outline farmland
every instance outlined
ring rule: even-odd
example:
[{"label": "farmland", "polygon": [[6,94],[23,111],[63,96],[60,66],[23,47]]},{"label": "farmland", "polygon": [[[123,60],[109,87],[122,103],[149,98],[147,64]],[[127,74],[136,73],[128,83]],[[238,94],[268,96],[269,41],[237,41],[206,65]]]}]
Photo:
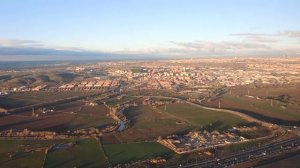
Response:
[{"label": "farmland", "polygon": [[20,113],[12,115],[2,116],[0,119],[0,130],[15,129],[23,129],[27,128],[31,130],[46,130],[62,132],[63,131],[72,130],[91,127],[100,128],[104,126],[113,122],[113,120],[107,116],[108,112],[109,112],[107,108],[103,105],[95,106],[93,107],[84,105],[83,102],[77,101],[56,106],[52,107],[57,111],[43,114],[40,109],[35,109],[35,114],[40,115],[37,117],[32,117],[32,111],[27,111]]},{"label": "farmland", "polygon": [[222,107],[223,108],[233,109],[237,110],[244,111],[264,116],[271,118],[284,120],[287,121],[296,121],[300,120],[300,115],[299,111],[300,103],[299,91],[300,89],[298,85],[294,86],[283,86],[279,87],[257,88],[235,88],[228,91],[218,99],[212,101],[207,103],[206,105],[213,106],[218,106],[219,99]]},{"label": "farmland", "polygon": [[121,132],[117,134],[117,137],[123,142],[128,142],[146,140],[152,140],[157,138],[160,136],[164,136],[168,135],[185,130],[188,126],[187,124],[176,124],[179,120],[173,117],[159,112],[152,109],[148,106],[139,106],[137,107],[131,107],[125,110],[124,114],[127,116],[130,121],[130,127]]},{"label": "farmland", "polygon": [[85,128],[93,127],[96,128],[100,128],[113,122],[113,119],[112,119],[108,116],[107,115],[109,111],[108,108],[103,105],[98,105],[100,106],[83,106],[77,113],[75,118],[72,122],[68,124],[69,130]]},{"label": "farmland", "polygon": [[191,124],[196,128],[203,128],[209,130],[222,130],[245,123],[247,123],[242,119],[234,115],[215,111],[209,110],[204,109],[197,107],[184,103],[176,103],[174,104],[168,104],[166,107],[166,112],[164,108],[165,107],[160,107],[160,110],[171,114],[182,119],[183,120]]},{"label": "farmland", "polygon": [[108,163],[105,157],[105,155],[98,141],[94,139],[86,139],[82,140],[72,140],[75,141],[75,145],[66,149],[62,149],[48,152],[45,163],[45,167],[47,168],[64,167],[108,167]]},{"label": "farmland", "polygon": [[32,105],[34,104],[52,101],[79,96],[91,94],[96,92],[90,91],[64,91],[54,92],[43,91],[39,92],[23,92],[5,96],[0,96],[0,107],[7,109],[9,109],[21,107],[28,105]]},{"label": "farmland", "polygon": [[20,140],[13,139],[9,140],[0,140],[0,163],[1,167],[5,168],[14,167],[42,167],[43,165],[44,160],[45,156],[45,150],[53,144],[59,141],[54,140]]},{"label": "farmland", "polygon": [[109,158],[110,162],[114,165],[118,164],[123,163],[140,160],[150,158],[148,157],[162,156],[160,155],[170,154],[172,153],[169,149],[155,142],[140,142],[138,143],[118,144],[116,144],[104,145],[104,149]]},{"label": "farmland", "polygon": [[[9,140],[0,140],[0,163],[1,167],[5,168],[14,167],[53,167],[75,167],[73,166],[82,167],[107,167],[108,165],[104,152],[100,144],[97,140],[93,139],[77,139],[55,140],[21,140],[11,139]],[[46,149],[49,149],[52,145],[57,144],[68,144],[71,143],[75,145],[64,148],[52,150],[48,150],[47,155],[46,154]]]}]

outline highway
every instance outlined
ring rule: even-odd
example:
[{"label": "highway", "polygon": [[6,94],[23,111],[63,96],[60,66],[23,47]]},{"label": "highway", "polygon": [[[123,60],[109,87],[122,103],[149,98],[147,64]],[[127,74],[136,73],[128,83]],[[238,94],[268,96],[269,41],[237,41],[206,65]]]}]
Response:
[{"label": "highway", "polygon": [[195,162],[183,165],[178,165],[170,166],[169,168],[181,167],[186,168],[198,167],[205,168],[219,168],[228,167],[239,164],[240,163],[253,160],[260,158],[264,158],[271,157],[275,155],[296,151],[300,152],[300,137],[295,138],[282,141],[274,142],[257,147],[242,151],[230,154],[220,158],[216,158],[202,162]]}]

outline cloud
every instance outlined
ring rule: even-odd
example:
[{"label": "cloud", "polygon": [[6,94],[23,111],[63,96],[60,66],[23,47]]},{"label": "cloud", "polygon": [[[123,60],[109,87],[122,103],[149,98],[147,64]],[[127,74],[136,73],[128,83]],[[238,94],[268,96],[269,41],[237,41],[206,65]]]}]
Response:
[{"label": "cloud", "polygon": [[164,52],[171,54],[175,54],[183,56],[240,56],[276,56],[289,55],[293,56],[298,55],[295,53],[299,53],[300,49],[298,46],[291,46],[279,47],[282,45],[275,45],[267,43],[250,42],[240,41],[226,41],[216,42],[204,41],[182,42],[176,42],[172,41],[171,43],[175,46]]},{"label": "cloud", "polygon": [[288,30],[290,31],[286,31],[282,33],[281,34],[291,38],[300,38],[300,30]]},{"label": "cloud", "polygon": [[258,33],[238,33],[230,34],[231,36],[235,36],[244,38],[244,40],[246,40],[255,42],[270,43],[268,42],[274,43],[272,42],[277,42],[281,41],[277,38],[289,37],[287,38],[300,38],[300,30],[287,30],[283,32],[274,33],[276,34]]},{"label": "cloud", "polygon": [[29,40],[20,40],[0,39],[0,61],[33,60],[71,60],[100,59],[106,60],[123,59],[157,59],[161,57],[159,54],[154,55],[148,51],[144,52],[137,52],[139,51],[131,52],[122,51],[116,52],[109,52],[88,50],[76,47],[54,47],[48,46],[39,41]]},{"label": "cloud", "polygon": [[234,33],[229,35],[233,36],[273,36],[274,34],[260,33]]},{"label": "cloud", "polygon": [[274,34],[254,33],[243,33],[231,34],[231,36],[242,37],[242,38],[229,41],[222,41],[218,42],[199,40],[188,42],[170,41],[171,45],[169,47],[161,48],[155,48],[135,50],[123,50],[110,52],[87,50],[75,47],[53,47],[45,45],[43,42],[31,40],[18,40],[0,39],[0,61],[9,60],[20,60],[24,59],[29,60],[49,60],[88,59],[148,59],[171,58],[201,57],[212,56],[266,56],[299,55],[300,49],[299,44],[285,44],[283,40],[279,40],[285,36],[292,37],[298,37],[300,31],[286,31],[283,33]]},{"label": "cloud", "polygon": [[244,42],[263,43],[276,43],[280,41],[278,38],[278,34],[274,34],[258,33],[238,33],[236,34],[230,34],[231,36],[235,36],[242,37]]},{"label": "cloud", "polygon": [[204,41],[196,41],[192,42],[171,42],[171,43],[176,45],[180,48],[182,49],[198,51],[203,52],[228,52],[245,50],[260,49],[271,49],[271,47],[267,45],[263,44],[251,43],[238,42],[230,41],[214,42]]},{"label": "cloud", "polygon": [[5,47],[39,47],[44,46],[42,42],[33,40],[23,40],[7,39],[0,39],[0,46]]}]

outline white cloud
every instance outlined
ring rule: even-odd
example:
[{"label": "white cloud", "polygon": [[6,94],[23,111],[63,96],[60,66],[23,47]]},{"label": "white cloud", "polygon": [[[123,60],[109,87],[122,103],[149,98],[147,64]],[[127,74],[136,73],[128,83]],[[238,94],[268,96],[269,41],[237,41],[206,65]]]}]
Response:
[{"label": "white cloud", "polygon": [[274,34],[258,33],[238,33],[236,34],[229,34],[232,36],[242,37],[242,40],[245,42],[262,43],[276,43],[280,41],[279,38],[278,34]]},{"label": "white cloud", "polygon": [[44,46],[42,42],[33,40],[24,40],[8,39],[0,39],[0,46],[7,47],[39,47]]},{"label": "white cloud", "polygon": [[211,55],[221,55],[228,54],[247,53],[247,52],[251,53],[255,51],[263,51],[272,50],[272,47],[269,46],[264,44],[253,43],[249,43],[232,41],[213,42],[207,41],[196,41],[192,42],[172,42],[172,44],[175,44],[175,48],[171,49],[171,51],[175,52],[186,53],[204,55],[206,54]]},{"label": "white cloud", "polygon": [[282,33],[281,34],[291,38],[300,38],[300,30],[288,30],[290,31],[286,31]]}]

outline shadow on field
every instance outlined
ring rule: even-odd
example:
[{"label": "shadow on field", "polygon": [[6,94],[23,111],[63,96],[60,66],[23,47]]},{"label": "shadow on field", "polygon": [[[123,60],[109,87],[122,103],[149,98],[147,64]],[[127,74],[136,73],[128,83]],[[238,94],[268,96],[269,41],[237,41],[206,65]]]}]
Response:
[{"label": "shadow on field", "polygon": [[0,130],[7,130],[12,128],[20,130],[22,128],[18,128],[19,126],[22,125],[28,124],[36,121],[40,121],[44,119],[37,119],[35,120],[29,120],[17,122],[13,123],[0,126]]},{"label": "shadow on field", "polygon": [[142,114],[140,114],[141,112],[137,110],[132,107],[131,107],[129,108],[124,111],[124,115],[128,118],[130,122],[130,126],[134,126],[137,122],[138,120],[138,116]]},{"label": "shadow on field", "polygon": [[256,118],[260,120],[275,124],[287,126],[300,126],[300,121],[290,121],[282,119],[275,118],[267,116],[260,114],[247,110],[231,108],[224,108],[226,109],[236,111],[238,111],[242,113],[250,116],[254,118]]},{"label": "shadow on field", "polygon": [[[262,115],[263,114],[256,113],[252,111],[242,109],[232,108],[222,108],[228,110],[237,111],[239,112],[247,115],[260,120],[271,123],[286,126],[300,126],[300,120],[296,121],[292,121],[276,118],[268,116]],[[206,107],[208,107],[219,108],[216,106],[207,106],[209,105],[199,104]]]}]

